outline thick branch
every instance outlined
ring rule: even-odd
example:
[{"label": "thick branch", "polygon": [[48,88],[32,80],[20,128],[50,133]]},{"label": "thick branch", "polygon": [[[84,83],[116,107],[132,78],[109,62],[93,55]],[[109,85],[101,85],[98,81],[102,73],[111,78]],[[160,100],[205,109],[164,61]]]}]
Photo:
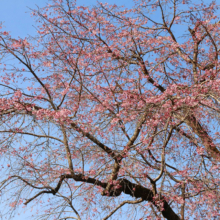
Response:
[{"label": "thick branch", "polygon": [[[160,208],[157,204],[158,200],[157,202],[154,198],[154,194],[152,190],[144,187],[137,184],[135,184],[126,179],[121,179],[119,185],[117,189],[112,189],[109,194],[109,196],[117,197],[118,196],[123,192],[126,194],[136,198],[141,198],[141,200],[151,202],[160,212],[161,206]],[[61,186],[64,179],[73,179],[76,181],[78,181],[92,184],[97,186],[101,186],[102,188],[106,188],[107,184],[100,181],[94,178],[86,178],[84,175],[80,174],[75,175],[69,174],[65,174],[60,176],[60,179],[56,187],[57,188],[53,188],[50,190],[44,190],[40,192],[33,197],[29,199],[25,202],[25,206],[26,205],[33,200],[39,196],[45,193],[50,193],[54,195],[58,192]],[[163,202],[163,209],[161,212],[163,216],[164,217],[169,220],[180,220],[179,216],[174,212],[168,203],[163,196],[160,196],[161,202]]]},{"label": "thick branch", "polygon": [[[126,179],[122,179],[120,183],[121,188],[117,191],[119,192],[113,192],[109,195],[111,196],[120,195],[121,192],[125,192],[124,193],[136,198],[140,198],[144,201],[146,201],[151,202],[160,212],[160,208],[157,204],[157,202],[154,198],[154,195],[152,190],[149,189],[139,185],[132,183],[128,180]],[[161,200],[159,201],[163,202],[163,209],[161,212],[164,218],[168,219],[169,220],[180,220],[180,218],[172,209],[168,203],[163,196],[160,196]]]},{"label": "thick branch", "polygon": [[213,157],[215,159],[220,160],[220,153],[219,151],[213,142],[211,138],[207,132],[201,125],[195,117],[196,116],[191,115],[187,117],[185,121],[193,130],[200,138],[202,140],[203,144],[205,147],[208,153],[210,153],[211,157]]}]

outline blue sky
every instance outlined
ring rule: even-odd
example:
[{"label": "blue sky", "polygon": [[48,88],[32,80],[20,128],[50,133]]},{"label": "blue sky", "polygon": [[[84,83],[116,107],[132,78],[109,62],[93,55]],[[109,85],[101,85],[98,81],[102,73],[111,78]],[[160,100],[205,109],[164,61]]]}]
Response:
[{"label": "blue sky", "polygon": [[[32,36],[36,34],[36,30],[33,26],[37,26],[34,21],[34,18],[30,16],[31,10],[29,9],[36,9],[38,5],[38,7],[43,7],[47,4],[48,0],[0,0],[0,22],[3,23],[3,28],[5,31],[9,31],[13,38],[19,37],[24,38],[30,35]],[[18,213],[13,217],[9,219],[13,220],[25,220],[30,218],[36,211],[31,212],[31,204],[27,206],[27,209],[20,209]],[[101,0],[102,3],[106,2],[110,4],[124,5],[128,8],[132,6],[133,0]],[[98,0],[78,0],[77,5],[95,5]],[[5,199],[7,196],[5,194]],[[0,205],[1,207],[1,202]]]},{"label": "blue sky", "polygon": [[[29,8],[36,9],[38,5],[40,7],[41,7],[45,6],[48,1],[46,0],[0,0],[0,22],[3,22],[4,30],[9,31],[14,38],[21,37],[23,38],[29,35],[35,35],[36,33],[34,26],[36,26],[33,18],[31,17]],[[124,5],[128,8],[132,6],[132,0],[99,0],[102,2],[106,2],[110,4]],[[15,217],[11,220],[20,220],[29,219],[31,218],[27,217],[34,213],[27,211],[25,215],[22,212],[20,216]],[[98,0],[78,0],[78,5],[95,5],[97,1]]]},{"label": "blue sky", "polygon": [[[40,7],[41,7],[45,6],[48,1],[46,0],[0,0],[0,22],[4,22],[3,25],[5,30],[10,31],[10,32],[13,37],[17,37],[19,36],[23,38],[28,35],[35,35],[34,20],[30,15],[30,9],[28,8],[36,9],[38,5]],[[133,1],[131,0],[103,0],[100,2],[106,2],[110,4],[115,4],[122,5],[126,4],[126,8],[131,6]],[[77,1],[78,5],[95,5],[97,1],[95,0],[79,0]]]}]

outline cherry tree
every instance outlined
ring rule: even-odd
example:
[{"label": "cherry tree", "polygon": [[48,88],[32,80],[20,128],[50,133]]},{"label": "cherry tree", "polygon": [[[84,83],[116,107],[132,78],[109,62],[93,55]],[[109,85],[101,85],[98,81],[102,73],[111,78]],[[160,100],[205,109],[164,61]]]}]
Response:
[{"label": "cherry tree", "polygon": [[45,219],[167,219],[171,220],[198,219],[217,219],[219,215],[220,195],[220,141],[219,117],[220,111],[220,97],[219,52],[220,36],[219,7],[214,0],[206,4],[200,1],[180,0],[136,0],[132,9],[100,2],[92,7],[78,6],[74,0],[52,0],[46,7],[31,11],[38,25],[36,36],[15,39],[2,28],[0,34],[1,73],[0,78],[0,128],[1,182],[0,186],[2,215],[7,218],[18,215],[19,210],[34,207],[36,211],[32,218]]}]

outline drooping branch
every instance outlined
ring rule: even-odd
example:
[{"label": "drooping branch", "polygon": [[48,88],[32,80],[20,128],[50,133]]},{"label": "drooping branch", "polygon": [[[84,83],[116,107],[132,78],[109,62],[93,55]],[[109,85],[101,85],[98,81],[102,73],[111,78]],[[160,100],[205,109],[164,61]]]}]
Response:
[{"label": "drooping branch", "polygon": [[105,220],[106,220],[110,217],[119,209],[126,204],[135,204],[140,203],[144,200],[140,199],[138,200],[132,201],[128,200],[124,201],[119,205],[112,211],[104,218],[102,219]]},{"label": "drooping branch", "polygon": [[[22,59],[15,53],[16,51],[12,48],[10,48],[4,39],[0,35],[0,39],[4,42],[2,43],[0,43],[0,46],[4,48],[7,52],[8,53],[10,54],[25,66],[30,72],[38,82],[45,91],[49,99],[49,101],[54,110],[56,109],[55,105],[54,105],[52,97],[49,90],[48,89],[33,69],[29,59],[27,61],[27,56],[26,58],[24,54],[22,54],[24,57],[24,59]],[[23,46],[24,48],[24,45]]]},{"label": "drooping branch", "polygon": [[[117,189],[112,188],[108,195],[111,196],[115,197],[120,196],[122,192],[133,197],[137,199],[140,198],[142,202],[143,201],[147,201],[153,204],[162,214],[166,219],[171,220],[180,220],[179,216],[175,213],[166,200],[164,196],[160,195],[160,201],[154,198],[154,194],[152,190],[137,184],[135,184],[126,179],[120,179],[119,182]],[[94,178],[86,177],[84,175],[80,174],[73,175],[71,174],[64,174],[62,175],[61,175],[56,187],[55,188],[49,187],[52,189],[44,190],[42,191],[26,201],[25,204],[26,205],[42,194],[51,194],[55,195],[59,190],[60,189],[62,184],[65,179],[72,179],[76,181],[93,184],[94,185],[99,186],[106,189],[107,183],[101,181]],[[161,211],[161,207],[158,204],[158,202],[163,203],[163,208]]]},{"label": "drooping branch", "polygon": [[[32,201],[39,196],[46,193],[47,194],[52,194],[54,195],[59,191],[62,184],[65,179],[73,179],[78,182],[80,182],[89,183],[94,185],[103,187],[104,189],[107,185],[107,183],[102,182],[94,178],[87,177],[81,174],[65,174],[61,175],[58,182],[56,187],[55,188],[51,187],[44,187],[44,189],[48,189],[40,192],[31,198],[27,200],[24,204],[26,205]],[[27,184],[27,181],[22,178],[20,178],[18,179],[20,179]],[[27,185],[30,185],[31,187],[33,186],[30,184]],[[18,177],[16,175],[17,179]],[[37,188],[35,187],[33,187],[33,188]],[[38,187],[37,189],[39,189]]]},{"label": "drooping branch", "polygon": [[[72,121],[71,126],[72,128],[86,137],[94,143],[109,155],[113,158],[117,160],[118,157],[117,156],[112,150],[101,142],[94,136],[88,132],[84,131],[80,126],[73,122]],[[27,105],[28,107],[32,106],[30,103],[19,103],[24,109],[26,114],[31,115],[33,115],[33,111],[36,110],[37,110],[45,109],[36,105],[34,105],[31,110],[27,111],[26,109]],[[19,110],[16,110],[16,108],[11,108],[10,110],[4,111],[1,113],[0,111],[0,115],[3,115],[12,113]],[[42,135],[38,135],[26,132],[26,134],[32,135],[38,137],[45,137]],[[50,137],[52,138],[62,142],[60,139],[54,137]],[[5,132],[7,132],[6,130]],[[8,132],[10,132],[9,130]],[[47,137],[49,137],[48,135]]]}]

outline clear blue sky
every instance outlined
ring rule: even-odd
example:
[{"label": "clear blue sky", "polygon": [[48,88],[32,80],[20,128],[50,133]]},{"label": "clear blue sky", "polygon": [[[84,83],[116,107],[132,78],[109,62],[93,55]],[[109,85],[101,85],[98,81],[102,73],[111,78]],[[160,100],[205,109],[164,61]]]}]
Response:
[{"label": "clear blue sky", "polygon": [[[0,0],[0,22],[4,22],[3,25],[5,30],[10,32],[13,37],[17,37],[19,36],[23,38],[24,37],[28,35],[33,35],[35,34],[35,30],[33,26],[34,24],[34,20],[30,15],[30,9],[28,8],[36,9],[37,6],[41,7],[45,6],[48,1],[46,0]],[[125,5],[127,6],[125,7],[129,7],[131,6],[133,1],[131,0],[102,0],[99,2],[106,2],[110,4]],[[78,5],[95,5],[97,1],[95,0],[79,0],[77,1]]]}]

